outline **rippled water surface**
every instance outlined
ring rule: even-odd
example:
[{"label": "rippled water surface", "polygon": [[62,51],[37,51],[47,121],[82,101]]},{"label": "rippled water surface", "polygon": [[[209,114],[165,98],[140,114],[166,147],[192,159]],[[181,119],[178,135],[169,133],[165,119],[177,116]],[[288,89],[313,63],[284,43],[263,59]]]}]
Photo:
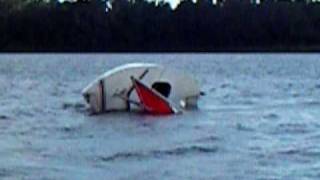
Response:
[{"label": "rippled water surface", "polygon": [[[9,55],[1,54],[0,62],[0,179],[122,179],[159,179],[184,179],[320,179],[320,54],[139,54],[99,55],[51,54],[44,55],[30,54]],[[191,73],[198,80],[206,94],[199,102],[199,109],[185,112],[181,115],[160,117],[129,113],[117,113],[89,116],[80,92],[89,82],[110,68],[129,62],[154,62]]]}]

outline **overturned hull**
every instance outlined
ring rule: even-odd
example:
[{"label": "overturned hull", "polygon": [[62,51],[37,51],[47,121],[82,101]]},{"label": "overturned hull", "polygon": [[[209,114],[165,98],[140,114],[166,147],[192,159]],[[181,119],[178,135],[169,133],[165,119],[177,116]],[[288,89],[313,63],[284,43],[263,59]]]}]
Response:
[{"label": "overturned hull", "polygon": [[137,92],[137,84],[141,84],[157,94],[165,101],[170,102],[170,106],[175,107],[175,109],[182,109],[188,107],[197,107],[197,101],[200,95],[200,90],[197,82],[187,74],[176,70],[169,69],[159,65],[142,63],[135,63],[133,64],[128,64],[111,69],[99,77],[83,89],[82,93],[89,106],[93,113],[98,113],[114,111],[145,110],[146,110],[145,101],[149,102],[149,98],[143,97],[139,96],[139,89]]}]

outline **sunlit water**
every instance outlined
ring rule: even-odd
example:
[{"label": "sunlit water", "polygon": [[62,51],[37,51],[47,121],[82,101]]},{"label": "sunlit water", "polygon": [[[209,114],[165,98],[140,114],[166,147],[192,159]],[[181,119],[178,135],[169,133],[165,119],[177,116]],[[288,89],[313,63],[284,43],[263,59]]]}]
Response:
[{"label": "sunlit water", "polygon": [[[77,55],[52,54],[42,55],[9,54],[0,56],[0,179],[137,179],[141,180],[162,179],[289,179],[320,179],[320,56],[316,54],[194,54],[132,54],[110,55],[101,54]],[[206,95],[199,102],[199,109],[185,112],[181,115],[160,117],[131,113],[118,113],[89,116],[80,92],[89,82],[110,68],[129,62],[154,62],[191,73],[199,82]]]}]

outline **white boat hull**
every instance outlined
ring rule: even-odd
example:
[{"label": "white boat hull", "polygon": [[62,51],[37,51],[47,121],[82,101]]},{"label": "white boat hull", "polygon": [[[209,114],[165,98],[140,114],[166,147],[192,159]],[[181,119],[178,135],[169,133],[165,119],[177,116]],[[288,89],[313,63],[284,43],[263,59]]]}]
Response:
[{"label": "white boat hull", "polygon": [[[136,64],[127,64],[113,69],[103,74],[87,86],[82,92],[93,112],[98,113],[106,111],[124,111],[129,109],[138,108],[134,106],[128,107],[128,100],[135,102],[139,101],[136,91],[132,89],[133,84],[130,78],[131,76],[138,79],[146,85],[151,87],[156,83],[167,83],[171,86],[170,92],[167,98],[173,103],[181,108],[193,106],[196,106],[200,91],[198,84],[194,79],[182,72],[165,68],[155,64],[147,64],[143,63],[139,64],[135,63]],[[127,98],[126,96],[130,90],[132,91]]]}]

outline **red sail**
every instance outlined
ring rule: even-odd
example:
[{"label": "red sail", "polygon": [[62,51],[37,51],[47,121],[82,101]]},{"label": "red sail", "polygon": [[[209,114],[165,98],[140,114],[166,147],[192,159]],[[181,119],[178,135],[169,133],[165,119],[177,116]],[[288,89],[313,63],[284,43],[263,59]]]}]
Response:
[{"label": "red sail", "polygon": [[174,111],[168,102],[160,95],[156,92],[149,88],[137,79],[133,79],[133,81],[136,91],[141,102],[145,110],[150,113],[155,114],[170,114],[174,113]]}]

